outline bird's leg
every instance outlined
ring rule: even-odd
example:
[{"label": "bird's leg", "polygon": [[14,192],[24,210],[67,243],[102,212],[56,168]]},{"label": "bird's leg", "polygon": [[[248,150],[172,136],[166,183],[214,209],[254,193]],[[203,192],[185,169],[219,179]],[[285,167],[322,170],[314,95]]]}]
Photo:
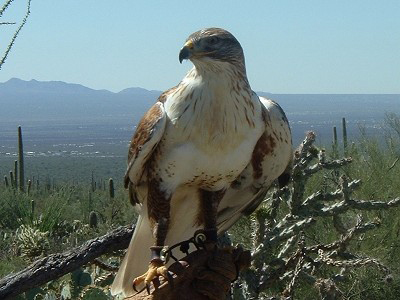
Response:
[{"label": "bird's leg", "polygon": [[206,237],[205,246],[207,250],[215,249],[217,242],[217,220],[218,208],[219,204],[225,193],[225,189],[218,191],[209,191],[200,189],[200,210],[199,221],[203,224]]},{"label": "bird's leg", "polygon": [[150,283],[153,282],[156,287],[159,285],[159,281],[158,277],[162,276],[169,281],[172,286],[172,275],[168,272],[167,268],[164,264],[164,262],[161,258],[161,250],[163,249],[169,225],[170,211],[170,193],[167,192],[161,189],[160,185],[160,181],[154,180],[150,180],[148,186],[149,186],[148,195],[148,215],[152,226],[153,236],[155,240],[154,246],[150,247],[151,255],[148,271],[144,274],[134,279],[133,284],[134,288],[142,282],[145,284],[148,293],[150,293]]}]

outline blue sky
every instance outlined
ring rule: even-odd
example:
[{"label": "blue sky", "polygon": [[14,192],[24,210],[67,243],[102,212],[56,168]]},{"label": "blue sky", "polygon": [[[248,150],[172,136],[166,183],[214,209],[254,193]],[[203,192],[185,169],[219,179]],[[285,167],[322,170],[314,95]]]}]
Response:
[{"label": "blue sky", "polygon": [[[178,63],[178,53],[188,34],[205,27],[222,27],[232,32],[240,41],[245,52],[248,76],[253,90],[277,93],[400,93],[400,0],[372,1],[367,0],[327,1],[323,0],[307,1],[260,1],[172,1],[139,1],[73,0],[65,1],[43,0],[32,0],[31,15],[6,63],[0,71],[0,82],[16,77],[28,80],[58,80],[85,85],[92,88],[116,91],[129,87],[138,86],[148,89],[164,90],[176,84],[191,67],[191,62]],[[27,0],[15,0],[12,8],[3,15],[0,22],[20,20]],[[7,39],[16,27],[12,25],[2,25],[0,29],[0,50],[4,49]]]}]

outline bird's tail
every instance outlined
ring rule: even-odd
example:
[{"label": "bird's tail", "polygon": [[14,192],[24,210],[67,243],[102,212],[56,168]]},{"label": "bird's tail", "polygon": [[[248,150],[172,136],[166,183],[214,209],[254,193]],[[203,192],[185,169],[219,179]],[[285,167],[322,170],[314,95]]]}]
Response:
[{"label": "bird's tail", "polygon": [[141,275],[147,271],[150,258],[149,246],[152,246],[153,239],[148,218],[146,216],[147,212],[142,211],[137,221],[135,230],[127,251],[112,285],[111,290],[112,295],[116,295],[122,292],[124,296],[130,296],[135,293],[133,289],[133,285],[132,283],[134,278]]},{"label": "bird's tail", "polygon": [[[112,295],[116,295],[122,292],[125,297],[131,296],[134,292],[132,283],[134,278],[139,276],[147,271],[150,259],[150,252],[149,248],[153,245],[154,241],[149,220],[147,216],[147,206],[145,202],[142,206],[135,230],[127,251],[112,285],[111,290]],[[177,243],[191,238],[196,230],[201,228],[195,224],[198,209],[192,207],[199,202],[197,191],[190,188],[178,188],[171,199],[170,222],[167,235],[165,241],[165,245],[171,246]],[[185,254],[175,250],[174,255],[177,259],[181,259]],[[188,251],[191,252],[195,250],[193,244]],[[172,258],[167,265],[173,264]],[[141,285],[137,289],[141,289]]]}]

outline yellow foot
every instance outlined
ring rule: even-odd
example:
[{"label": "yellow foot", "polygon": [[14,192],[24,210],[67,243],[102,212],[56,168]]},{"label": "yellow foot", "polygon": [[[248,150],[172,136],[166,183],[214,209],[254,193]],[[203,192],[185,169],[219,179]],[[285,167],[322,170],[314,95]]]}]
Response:
[{"label": "yellow foot", "polygon": [[173,286],[173,280],[172,273],[168,271],[167,267],[164,264],[161,260],[156,259],[156,260],[151,261],[149,265],[148,271],[142,275],[137,277],[133,280],[133,287],[136,292],[138,292],[136,288],[136,286],[141,285],[139,284],[144,283],[148,294],[150,294],[150,283],[153,282],[155,288],[157,289],[160,284],[159,277],[161,276],[168,281],[172,288]]}]

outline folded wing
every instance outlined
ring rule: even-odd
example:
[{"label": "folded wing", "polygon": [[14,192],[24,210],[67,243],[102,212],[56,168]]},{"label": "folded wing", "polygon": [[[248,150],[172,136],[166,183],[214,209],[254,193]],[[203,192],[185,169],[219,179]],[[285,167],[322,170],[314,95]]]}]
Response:
[{"label": "folded wing", "polygon": [[264,199],[272,183],[278,179],[280,186],[284,185],[289,180],[293,151],[291,133],[288,121],[285,114],[280,106],[275,102],[260,96],[260,100],[263,105],[263,116],[265,124],[265,130],[256,145],[253,153],[251,161],[239,177],[235,180],[227,191],[219,206],[218,223],[218,230],[220,234],[230,228],[241,216],[251,214],[259,205]]}]

